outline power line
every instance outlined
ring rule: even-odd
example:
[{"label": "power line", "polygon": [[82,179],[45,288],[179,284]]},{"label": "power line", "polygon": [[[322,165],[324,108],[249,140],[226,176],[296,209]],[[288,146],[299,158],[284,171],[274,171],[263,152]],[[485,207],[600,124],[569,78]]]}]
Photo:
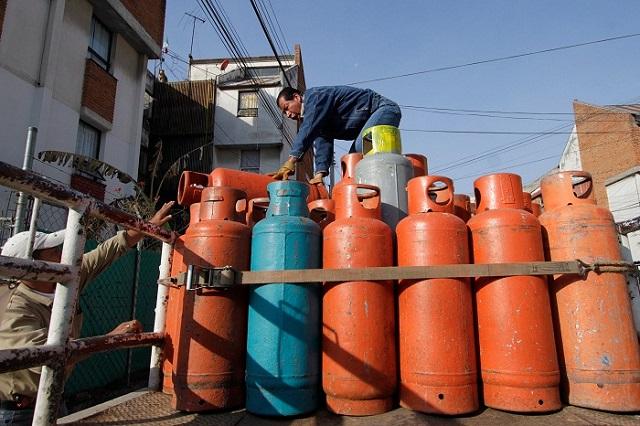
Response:
[{"label": "power line", "polygon": [[462,64],[435,68],[392,76],[383,77],[347,83],[347,85],[352,85],[395,79],[424,74],[438,72],[484,64],[509,60],[546,53],[564,50],[591,45],[625,39],[640,36],[640,32],[639,33],[631,34],[607,38],[581,43],[545,49],[495,58],[470,62]]},{"label": "power line", "polygon": [[265,25],[262,15],[258,9],[255,0],[250,0],[250,2],[262,29],[265,36],[278,63],[283,75],[287,82],[287,84],[290,88],[292,86],[288,76],[285,70],[278,54],[275,47],[271,36],[268,30]]}]

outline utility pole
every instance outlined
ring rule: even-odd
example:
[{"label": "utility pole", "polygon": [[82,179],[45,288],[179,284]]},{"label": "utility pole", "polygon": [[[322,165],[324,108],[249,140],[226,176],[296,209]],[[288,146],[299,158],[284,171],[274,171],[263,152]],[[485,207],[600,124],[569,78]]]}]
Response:
[{"label": "utility pole", "polygon": [[185,12],[185,14],[193,19],[192,34],[189,55],[188,54],[189,61],[189,65],[187,79],[190,80],[191,74],[191,68],[193,57],[192,58],[193,40],[194,42],[195,29],[196,21],[200,21],[202,23],[206,22],[205,21],[205,20],[199,17],[187,12]]}]

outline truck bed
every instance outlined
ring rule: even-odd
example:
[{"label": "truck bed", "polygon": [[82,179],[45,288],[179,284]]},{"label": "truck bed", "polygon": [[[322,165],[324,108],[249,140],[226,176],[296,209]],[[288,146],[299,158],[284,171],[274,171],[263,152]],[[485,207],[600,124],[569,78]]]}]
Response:
[{"label": "truck bed", "polygon": [[448,417],[423,414],[402,408],[398,408],[380,415],[363,417],[339,416],[322,409],[310,415],[293,418],[266,418],[252,415],[244,410],[220,413],[193,414],[171,410],[170,396],[158,392],[141,390],[59,419],[58,424],[95,425],[99,424],[116,425],[177,425],[181,424],[200,425],[239,425],[244,426],[289,425],[301,426],[322,425],[350,426],[369,425],[520,425],[640,425],[640,414],[616,414],[568,406],[555,413],[526,415],[510,413],[484,408],[476,413],[466,416]]}]

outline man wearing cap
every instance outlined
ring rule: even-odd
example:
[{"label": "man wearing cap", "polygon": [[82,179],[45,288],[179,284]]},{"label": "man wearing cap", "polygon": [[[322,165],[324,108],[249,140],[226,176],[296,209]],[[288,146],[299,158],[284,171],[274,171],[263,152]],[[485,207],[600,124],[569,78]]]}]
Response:
[{"label": "man wearing cap", "polygon": [[[0,349],[42,345],[46,343],[56,283],[37,281],[20,280],[12,291],[0,323]],[[33,409],[40,376],[41,367],[27,369],[0,374],[0,424],[13,424],[30,423],[33,415]],[[126,252],[131,247],[135,246],[143,237],[142,233],[131,229],[119,233],[99,245],[93,250],[83,255],[80,271],[80,292],[86,283],[92,280]],[[65,230],[52,233],[36,232],[33,247],[33,259],[60,263]],[[9,239],[2,248],[1,255],[14,257],[27,258],[29,231],[19,233]],[[165,224],[171,217],[169,212],[174,202],[164,204],[149,221],[159,226]],[[140,323],[134,320],[121,324],[109,334],[141,331]],[[75,339],[80,335],[82,316],[79,311],[75,317],[70,336]]]},{"label": "man wearing cap", "polygon": [[315,174],[310,183],[320,182],[327,175],[333,161],[333,147],[334,139],[347,140],[355,140],[349,152],[362,152],[362,130],[377,125],[399,126],[401,114],[398,104],[369,89],[363,89],[347,86],[312,87],[303,93],[290,87],[284,88],[277,97],[277,106],[290,119],[303,120],[292,146],[288,159],[274,175],[275,179],[285,179],[295,171],[295,163],[299,161],[307,150],[313,145],[315,149]]}]

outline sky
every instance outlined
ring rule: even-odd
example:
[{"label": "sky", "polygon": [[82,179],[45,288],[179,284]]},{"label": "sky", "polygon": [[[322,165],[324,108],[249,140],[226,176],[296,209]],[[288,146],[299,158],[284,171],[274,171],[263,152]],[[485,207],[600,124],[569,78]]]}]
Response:
[{"label": "sky", "polygon": [[[429,173],[451,177],[457,192],[472,193],[474,179],[497,171],[520,174],[526,185],[557,165],[574,121],[573,100],[599,105],[640,103],[640,35],[626,38],[510,59],[442,70],[438,69],[640,33],[640,1],[636,0],[485,0],[400,0],[396,1],[306,0],[291,1],[260,0],[259,4],[268,10],[280,45],[292,53],[294,43],[301,46],[307,87],[348,84],[372,89],[400,104],[403,116],[400,126],[404,153],[418,153],[428,156]],[[229,56],[198,0],[167,0],[165,40],[174,57],[167,57],[163,65],[170,80],[186,79],[186,64],[175,56],[186,59],[189,53],[194,20],[186,12],[205,19],[204,24],[196,20],[193,50],[194,59],[219,58]],[[273,55],[249,0],[211,0],[223,9],[250,56]],[[342,156],[349,149],[350,142],[336,141],[336,157]]]}]

